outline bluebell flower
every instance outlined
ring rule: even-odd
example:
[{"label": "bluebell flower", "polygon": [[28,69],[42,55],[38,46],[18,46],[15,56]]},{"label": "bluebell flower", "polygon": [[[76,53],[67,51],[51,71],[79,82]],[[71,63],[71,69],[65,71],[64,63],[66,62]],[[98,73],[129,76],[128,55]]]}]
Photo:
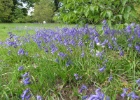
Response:
[{"label": "bluebell flower", "polygon": [[138,96],[132,91],[133,92],[130,92],[127,96],[131,98],[132,100],[139,99],[140,97]]},{"label": "bluebell flower", "polygon": [[101,72],[103,72],[105,70],[106,66],[104,66],[98,70]]},{"label": "bluebell flower", "polygon": [[131,26],[129,24],[126,28],[126,32],[131,33]]},{"label": "bluebell flower", "polygon": [[50,47],[51,49],[51,53],[54,54],[58,49],[53,43]]},{"label": "bluebell flower", "polygon": [[31,82],[30,81],[30,77],[27,77],[23,79],[23,84],[26,85],[30,84]]},{"label": "bluebell flower", "polygon": [[18,71],[20,71],[24,69],[23,65],[22,67],[21,65],[18,69]]},{"label": "bluebell flower", "polygon": [[140,88],[140,79],[139,79],[137,80],[136,81],[136,82]]},{"label": "bluebell flower", "polygon": [[88,96],[87,94],[86,96],[82,96],[82,100],[87,100]]},{"label": "bluebell flower", "polygon": [[140,46],[138,45],[136,45],[135,48],[139,53],[140,51]]},{"label": "bluebell flower", "polygon": [[27,72],[21,76],[24,78],[29,76],[29,72]]},{"label": "bluebell flower", "polygon": [[95,37],[94,40],[98,46],[100,43],[100,41],[98,37]]},{"label": "bluebell flower", "polygon": [[119,52],[120,56],[124,56],[124,54],[123,50],[120,50],[120,54]]},{"label": "bluebell flower", "polygon": [[29,73],[27,71],[23,76],[22,74],[23,80],[23,84],[26,85],[30,84],[31,83]]},{"label": "bluebell flower", "polygon": [[21,96],[22,100],[29,100],[31,96],[29,89],[25,89],[27,90],[24,90]]},{"label": "bluebell flower", "polygon": [[108,44],[108,48],[111,49],[113,48],[111,44],[109,42]]},{"label": "bluebell flower", "polygon": [[96,88],[95,94],[90,95],[88,99],[86,100],[110,100],[110,97],[105,95],[101,90],[99,87],[97,90]]},{"label": "bluebell flower", "polygon": [[74,47],[76,43],[74,39],[71,39],[69,42],[69,44],[73,45]]},{"label": "bluebell flower", "polygon": [[82,51],[81,57],[84,57],[85,53],[83,52]]},{"label": "bluebell flower", "polygon": [[100,99],[98,95],[90,95],[88,99],[86,100],[102,100],[104,99]]},{"label": "bluebell flower", "polygon": [[132,47],[132,44],[130,43],[129,42],[128,47]]},{"label": "bluebell flower", "polygon": [[76,80],[82,79],[82,77],[75,73],[74,76]]},{"label": "bluebell flower", "polygon": [[112,81],[113,77],[111,74],[110,77],[108,79],[109,82]]},{"label": "bluebell flower", "polygon": [[78,43],[78,46],[82,47],[83,45],[83,41],[81,39]]},{"label": "bluebell flower", "polygon": [[65,58],[66,56],[67,55],[62,52],[59,52],[58,54],[61,58]]},{"label": "bluebell flower", "polygon": [[103,53],[104,52],[96,51],[96,55],[97,57],[101,57]]},{"label": "bluebell flower", "polygon": [[79,78],[78,74],[74,74],[75,79],[78,80]]},{"label": "bluebell flower", "polygon": [[127,90],[127,88],[123,88],[123,94],[122,92],[121,97],[125,98],[127,95],[128,88]]},{"label": "bluebell flower", "polygon": [[24,55],[25,53],[26,52],[22,49],[19,49],[18,51],[18,55]]},{"label": "bluebell flower", "polygon": [[36,98],[36,100],[43,100],[41,96],[39,95],[37,95]]},{"label": "bluebell flower", "polygon": [[108,40],[106,38],[102,44],[101,43],[102,47],[106,47],[105,46],[108,42]]},{"label": "bluebell flower", "polygon": [[84,85],[83,84],[79,90],[79,93],[82,93],[84,91],[82,90],[87,90],[87,86]]},{"label": "bluebell flower", "polygon": [[99,88],[95,90],[96,95],[102,100],[102,98],[103,100],[105,96],[103,92],[102,92],[100,88]]}]

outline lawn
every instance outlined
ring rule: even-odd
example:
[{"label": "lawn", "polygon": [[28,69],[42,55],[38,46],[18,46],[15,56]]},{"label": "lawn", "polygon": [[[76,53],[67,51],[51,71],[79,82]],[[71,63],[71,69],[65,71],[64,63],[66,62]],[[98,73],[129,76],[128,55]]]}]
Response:
[{"label": "lawn", "polygon": [[[83,27],[78,27],[75,25],[53,24],[0,24],[0,40],[1,38],[0,47],[0,96],[1,100],[64,100],[140,100],[140,89],[139,91],[140,82],[140,26],[135,24],[131,24],[127,26],[123,29],[115,29],[108,27],[107,23],[104,22],[102,26],[93,27],[92,25],[89,26],[87,25]],[[11,32],[8,34],[6,33]]]}]

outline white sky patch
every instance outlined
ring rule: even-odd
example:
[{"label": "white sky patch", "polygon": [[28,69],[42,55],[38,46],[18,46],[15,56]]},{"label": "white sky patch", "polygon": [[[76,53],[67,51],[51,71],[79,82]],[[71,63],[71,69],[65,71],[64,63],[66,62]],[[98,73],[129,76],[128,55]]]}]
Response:
[{"label": "white sky patch", "polygon": [[33,11],[34,13],[34,7],[30,7],[28,10],[28,15],[31,16],[32,14]]},{"label": "white sky patch", "polygon": [[[34,13],[34,7],[30,7],[28,10],[28,11],[27,15],[31,16],[32,14],[33,11]],[[27,8],[27,3],[25,3],[21,2],[23,6],[21,7],[23,8]]]}]

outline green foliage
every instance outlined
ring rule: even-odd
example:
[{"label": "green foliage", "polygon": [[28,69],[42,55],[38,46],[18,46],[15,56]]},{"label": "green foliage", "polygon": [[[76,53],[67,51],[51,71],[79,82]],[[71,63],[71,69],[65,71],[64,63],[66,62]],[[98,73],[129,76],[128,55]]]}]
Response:
[{"label": "green foliage", "polygon": [[13,3],[13,1],[11,0],[0,0],[0,21],[3,21],[7,22],[11,21],[10,15],[12,11]]},{"label": "green foliage", "polygon": [[36,3],[34,9],[34,16],[37,21],[40,22],[46,21],[47,22],[52,22],[52,18],[54,14],[54,6],[52,0],[40,0],[40,2]]},{"label": "green foliage", "polygon": [[136,16],[134,5],[136,3],[140,3],[140,1],[138,0],[85,0],[87,1],[81,0],[62,0],[62,7],[59,8],[59,12],[56,15],[54,19],[58,21],[61,21],[67,23],[95,23],[93,24],[100,23],[102,20],[107,19],[109,24],[114,23],[120,23],[131,22],[130,17],[131,19],[136,18],[135,14]]}]

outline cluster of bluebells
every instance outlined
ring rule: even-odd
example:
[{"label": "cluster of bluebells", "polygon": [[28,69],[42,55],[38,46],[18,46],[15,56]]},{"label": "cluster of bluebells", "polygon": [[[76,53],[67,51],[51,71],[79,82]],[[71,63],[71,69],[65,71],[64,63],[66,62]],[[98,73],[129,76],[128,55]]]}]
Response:
[{"label": "cluster of bluebells", "polygon": [[[28,87],[26,90],[25,89],[21,95],[22,100],[30,100],[31,96],[30,89]],[[23,77],[22,81],[24,85],[29,85],[31,82],[29,72],[26,72],[26,73],[22,75],[22,79]],[[42,100],[42,97],[39,95],[37,95],[36,98],[36,100]],[[24,70],[24,66],[20,66],[18,69],[18,71],[20,71]]]},{"label": "cluster of bluebells", "polygon": [[[31,96],[30,89],[28,87],[26,90],[25,89],[21,95],[22,100],[30,100]],[[22,82],[24,85],[27,85],[31,83],[30,78],[29,72],[26,72],[26,73],[22,75],[22,79],[23,77]],[[18,69],[18,71],[20,71],[24,70],[24,66],[20,66]]]},{"label": "cluster of bluebells", "polygon": [[[25,37],[20,37],[15,35],[10,32],[9,34],[9,38],[4,42],[0,42],[0,45],[7,47],[11,47],[15,48],[19,47],[17,54],[20,55],[28,55],[28,53],[21,47],[25,47],[23,45],[32,41],[37,45],[40,50],[45,50],[46,54],[51,53],[49,54],[55,55],[55,53],[58,57],[55,62],[59,63],[61,59],[62,60],[66,60],[65,65],[67,67],[71,65],[73,61],[68,57],[75,54],[74,50],[78,50],[79,54],[79,58],[83,57],[81,58],[87,57],[86,54],[89,53],[88,56],[100,58],[102,61],[106,51],[105,53],[106,48],[108,50],[112,50],[117,51],[119,56],[123,57],[125,55],[125,51],[128,47],[134,50],[139,53],[140,53],[140,26],[133,23],[127,26],[126,27],[126,28],[122,30],[118,30],[112,29],[108,26],[105,20],[103,22],[103,26],[102,28],[103,34],[99,34],[96,28],[91,28],[86,25],[85,27],[79,28],[64,28],[60,29],[58,28],[55,30],[49,30],[45,29],[39,30],[36,31],[36,34],[31,36],[27,34]],[[94,94],[89,96],[85,96],[86,99],[91,100],[109,100],[107,96],[105,96],[105,94],[101,92],[101,89],[97,89]],[[121,95],[123,98],[128,97],[134,99],[139,97],[133,92],[128,93],[126,89],[124,89],[122,94]],[[30,76],[29,72],[27,72],[22,76],[23,80],[23,85],[27,85],[31,83]],[[27,89],[23,92],[22,97],[24,99],[26,99],[30,97],[29,93],[29,89]],[[106,62],[99,66],[101,67],[97,69],[100,71],[98,72],[104,72],[106,69]],[[121,44],[118,42],[120,37],[122,37],[123,36],[125,40],[126,39],[125,43],[126,47]],[[77,74],[73,74],[76,80],[82,79],[82,77]],[[81,89],[78,91],[83,92],[81,91],[88,89],[83,85]],[[113,78],[111,74],[108,80],[111,81]],[[135,82],[140,86],[140,79]],[[22,65],[18,70],[20,71],[24,69]],[[37,96],[37,98],[42,98],[39,96]],[[63,51],[62,49],[61,47],[63,47]]]},{"label": "cluster of bluebells", "polygon": [[[136,94],[134,91],[130,92],[128,92],[128,88],[123,88],[123,92],[121,93],[121,97],[125,98],[128,97],[132,99],[132,100],[139,99],[140,99],[140,97],[137,95]],[[137,80],[136,81],[137,86],[138,85],[139,88],[140,84],[140,79],[139,79]]]},{"label": "cluster of bluebells", "polygon": [[140,97],[139,96],[134,93],[136,92],[132,92],[134,91],[128,93],[128,89],[127,88],[123,88],[123,93],[121,95],[122,98],[127,98],[128,97],[132,99],[133,100],[139,99]]},{"label": "cluster of bluebells", "polygon": [[[110,97],[105,95],[101,90],[101,88],[99,88],[95,90],[95,94],[93,94],[87,95],[82,97],[82,100],[110,100]],[[89,89],[84,85],[82,85],[81,89],[80,87],[79,93],[82,93],[83,91]]]},{"label": "cluster of bluebells", "polygon": [[[92,28],[87,25],[85,27],[79,28],[64,28],[60,29],[58,28],[55,30],[46,30],[48,29],[37,30],[35,35],[32,35],[32,36],[28,34],[26,36],[22,37],[17,36],[9,32],[9,37],[5,42],[6,45],[9,46],[16,48],[19,46],[26,45],[24,44],[28,43],[33,40],[37,45],[38,47],[48,53],[55,54],[56,51],[58,55],[59,56],[63,58],[67,55],[66,53],[68,52],[73,53],[73,49],[76,47],[77,48],[79,47],[81,50],[81,55],[78,56],[84,57],[85,56],[85,52],[90,52],[90,54],[98,57],[102,57],[105,52],[103,51],[105,47],[106,48],[113,50],[118,51],[120,56],[124,56],[125,52],[124,53],[124,48],[118,41],[119,37],[123,36],[123,37],[127,39],[127,46],[132,48],[132,46],[134,47],[136,51],[140,53],[140,26],[133,23],[127,26],[122,30],[118,30],[112,29],[107,25],[106,21],[103,21],[103,25],[102,29],[103,33],[102,35],[97,31],[96,27]],[[18,55],[23,55],[28,53],[23,50],[22,48],[18,50]],[[59,49],[60,45],[64,47],[65,51],[62,52],[60,48]],[[101,50],[96,50],[97,49],[96,46],[100,47],[103,49]],[[88,48],[89,51],[85,51],[84,47],[85,48]],[[96,52],[92,52],[95,50]],[[59,48],[58,46],[59,44]]]},{"label": "cluster of bluebells", "polygon": [[22,75],[23,80],[23,84],[26,85],[27,85],[31,83],[29,72],[26,72],[26,73]]}]

